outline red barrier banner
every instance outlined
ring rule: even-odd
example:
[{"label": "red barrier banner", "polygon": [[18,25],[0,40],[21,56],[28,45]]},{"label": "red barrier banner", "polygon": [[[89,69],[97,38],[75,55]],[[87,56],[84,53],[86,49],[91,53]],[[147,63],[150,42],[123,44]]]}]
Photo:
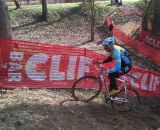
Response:
[{"label": "red barrier banner", "polygon": [[[45,44],[16,40],[0,39],[0,86],[2,88],[16,88],[20,87],[39,88],[70,88],[75,81],[81,77],[85,75],[98,75],[92,63],[91,62],[101,60],[106,58],[106,56],[100,54],[83,48],[79,48],[68,46],[61,46],[55,45]],[[133,67],[131,74],[139,79],[135,81],[132,79],[129,80],[130,86],[135,88],[144,96],[148,95],[149,96],[160,96],[160,74],[150,71],[138,68]],[[106,68],[111,68],[114,64],[112,61],[110,64],[106,64]]]},{"label": "red barrier banner", "polygon": [[125,7],[118,7],[118,9],[123,10],[137,10],[137,8]]},{"label": "red barrier banner", "polygon": [[119,9],[116,13],[116,14],[125,15],[130,15],[137,14],[142,15],[143,13],[139,10],[137,10],[137,8],[121,7],[117,8]]},{"label": "red barrier banner", "polygon": [[142,15],[142,13],[140,12],[122,12],[118,11],[120,12],[116,12],[116,14],[123,15],[132,15],[137,14]]},{"label": "red barrier banner", "polygon": [[129,82],[131,87],[136,88],[142,96],[160,96],[160,73],[156,73],[148,70],[140,69],[142,68],[133,67],[131,73],[132,76],[136,77],[136,80],[135,80],[132,78],[130,78]]},{"label": "red barrier banner", "polygon": [[[138,51],[138,52],[147,58],[151,60],[157,64],[160,64],[160,50],[159,50],[141,42],[131,37],[130,37],[120,30],[120,28],[116,25],[114,25],[113,31],[113,35],[119,40],[125,43],[126,45],[131,47]],[[157,40],[152,40],[155,41],[152,43],[157,43],[155,44],[159,46],[159,41],[155,42]],[[111,22],[111,19],[109,18],[105,19],[110,21],[106,21],[106,23]]]},{"label": "red barrier banner", "polygon": [[109,17],[107,17],[106,21],[107,29],[109,29],[109,27],[112,23],[113,25],[111,18]]},{"label": "red barrier banner", "polygon": [[62,88],[71,87],[74,81],[81,77],[89,71],[91,74],[90,66],[93,60],[99,60],[105,57],[92,51],[87,50],[83,48],[78,48],[69,46],[47,45],[36,43],[23,41],[13,40],[0,39],[0,45],[1,43],[0,50],[0,86],[2,87],[13,88],[18,87],[25,86],[33,88],[39,88],[43,87],[48,88]]},{"label": "red barrier banner", "polygon": [[141,31],[140,35],[140,39],[143,43],[144,42],[149,45],[155,48],[160,49],[160,38],[149,33],[144,31]]},{"label": "red barrier banner", "polygon": [[[130,37],[125,34],[120,30],[115,30],[118,32],[114,33],[113,33],[115,37],[116,37],[120,40],[122,41],[127,45],[133,48],[139,52],[141,54],[147,58],[151,60],[157,64],[160,64],[160,57],[159,59],[160,55],[160,50],[154,49],[156,48],[151,47],[146,44],[144,44],[144,43]],[[124,40],[125,38],[125,42]]]}]

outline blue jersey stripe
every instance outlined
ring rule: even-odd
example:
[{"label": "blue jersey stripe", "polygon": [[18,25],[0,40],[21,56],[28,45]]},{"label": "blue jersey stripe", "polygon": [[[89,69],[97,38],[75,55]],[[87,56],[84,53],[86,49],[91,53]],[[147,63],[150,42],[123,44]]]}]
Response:
[{"label": "blue jersey stripe", "polygon": [[109,70],[108,69],[108,73],[113,73],[121,69],[121,54],[119,49],[115,47],[114,48],[112,54],[113,52],[113,58],[115,61],[115,66]]}]

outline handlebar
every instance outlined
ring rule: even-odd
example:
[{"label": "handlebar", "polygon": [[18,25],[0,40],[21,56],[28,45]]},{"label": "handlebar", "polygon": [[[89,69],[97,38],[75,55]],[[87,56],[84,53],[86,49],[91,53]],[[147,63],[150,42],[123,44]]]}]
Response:
[{"label": "handlebar", "polygon": [[103,64],[98,62],[94,62],[92,63],[100,67],[104,68]]},{"label": "handlebar", "polygon": [[[97,72],[99,72],[99,73],[103,73],[103,74],[106,73],[106,70],[108,70],[105,68],[102,63],[99,63],[99,62],[93,62],[94,65],[95,65],[95,68],[97,70]],[[99,68],[101,68],[99,69]],[[102,69],[100,70],[100,69]]]},{"label": "handlebar", "polygon": [[[102,72],[103,71],[107,70],[103,65],[103,64],[98,62],[98,61],[92,63],[96,65],[96,67],[95,67],[98,72],[100,72],[98,68],[99,66]],[[138,78],[134,76],[131,76],[133,75],[126,73],[128,74],[124,74],[127,75],[129,77],[134,79],[134,80]]]}]

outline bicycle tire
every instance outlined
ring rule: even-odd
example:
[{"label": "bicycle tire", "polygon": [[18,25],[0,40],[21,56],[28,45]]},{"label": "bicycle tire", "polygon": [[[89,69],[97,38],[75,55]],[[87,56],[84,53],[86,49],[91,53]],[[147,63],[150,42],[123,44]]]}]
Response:
[{"label": "bicycle tire", "polygon": [[[100,93],[102,88],[102,86],[101,82],[99,78],[94,76],[85,76],[83,77],[82,77],[75,82],[72,87],[71,94],[72,92],[72,97],[76,100],[86,102],[90,101],[97,97]],[[91,83],[93,84],[90,84]]]},{"label": "bicycle tire", "polygon": [[[111,105],[113,109],[118,111],[121,112],[125,112],[130,111],[136,108],[136,107],[139,103],[140,101],[140,97],[138,92],[132,88],[127,88],[127,102],[123,102],[114,100],[111,100]],[[125,89],[121,89],[119,93],[115,94],[113,98],[119,97],[117,98],[122,98],[126,99],[124,97],[125,93]]]}]

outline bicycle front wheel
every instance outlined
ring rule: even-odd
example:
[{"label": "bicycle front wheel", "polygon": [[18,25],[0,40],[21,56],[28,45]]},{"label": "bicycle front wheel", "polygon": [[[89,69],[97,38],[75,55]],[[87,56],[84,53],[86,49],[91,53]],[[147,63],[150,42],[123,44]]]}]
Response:
[{"label": "bicycle front wheel", "polygon": [[125,89],[123,89],[118,93],[115,95],[114,96],[112,101],[111,99],[111,104],[113,108],[114,109],[121,112],[131,111],[132,110],[138,105],[140,101],[140,97],[137,91],[132,88],[127,88],[126,92]]},{"label": "bicycle front wheel", "polygon": [[101,91],[102,87],[101,82],[98,77],[92,76],[85,76],[79,79],[73,84],[72,91],[72,97],[77,100],[87,102],[93,99],[99,95]]}]

